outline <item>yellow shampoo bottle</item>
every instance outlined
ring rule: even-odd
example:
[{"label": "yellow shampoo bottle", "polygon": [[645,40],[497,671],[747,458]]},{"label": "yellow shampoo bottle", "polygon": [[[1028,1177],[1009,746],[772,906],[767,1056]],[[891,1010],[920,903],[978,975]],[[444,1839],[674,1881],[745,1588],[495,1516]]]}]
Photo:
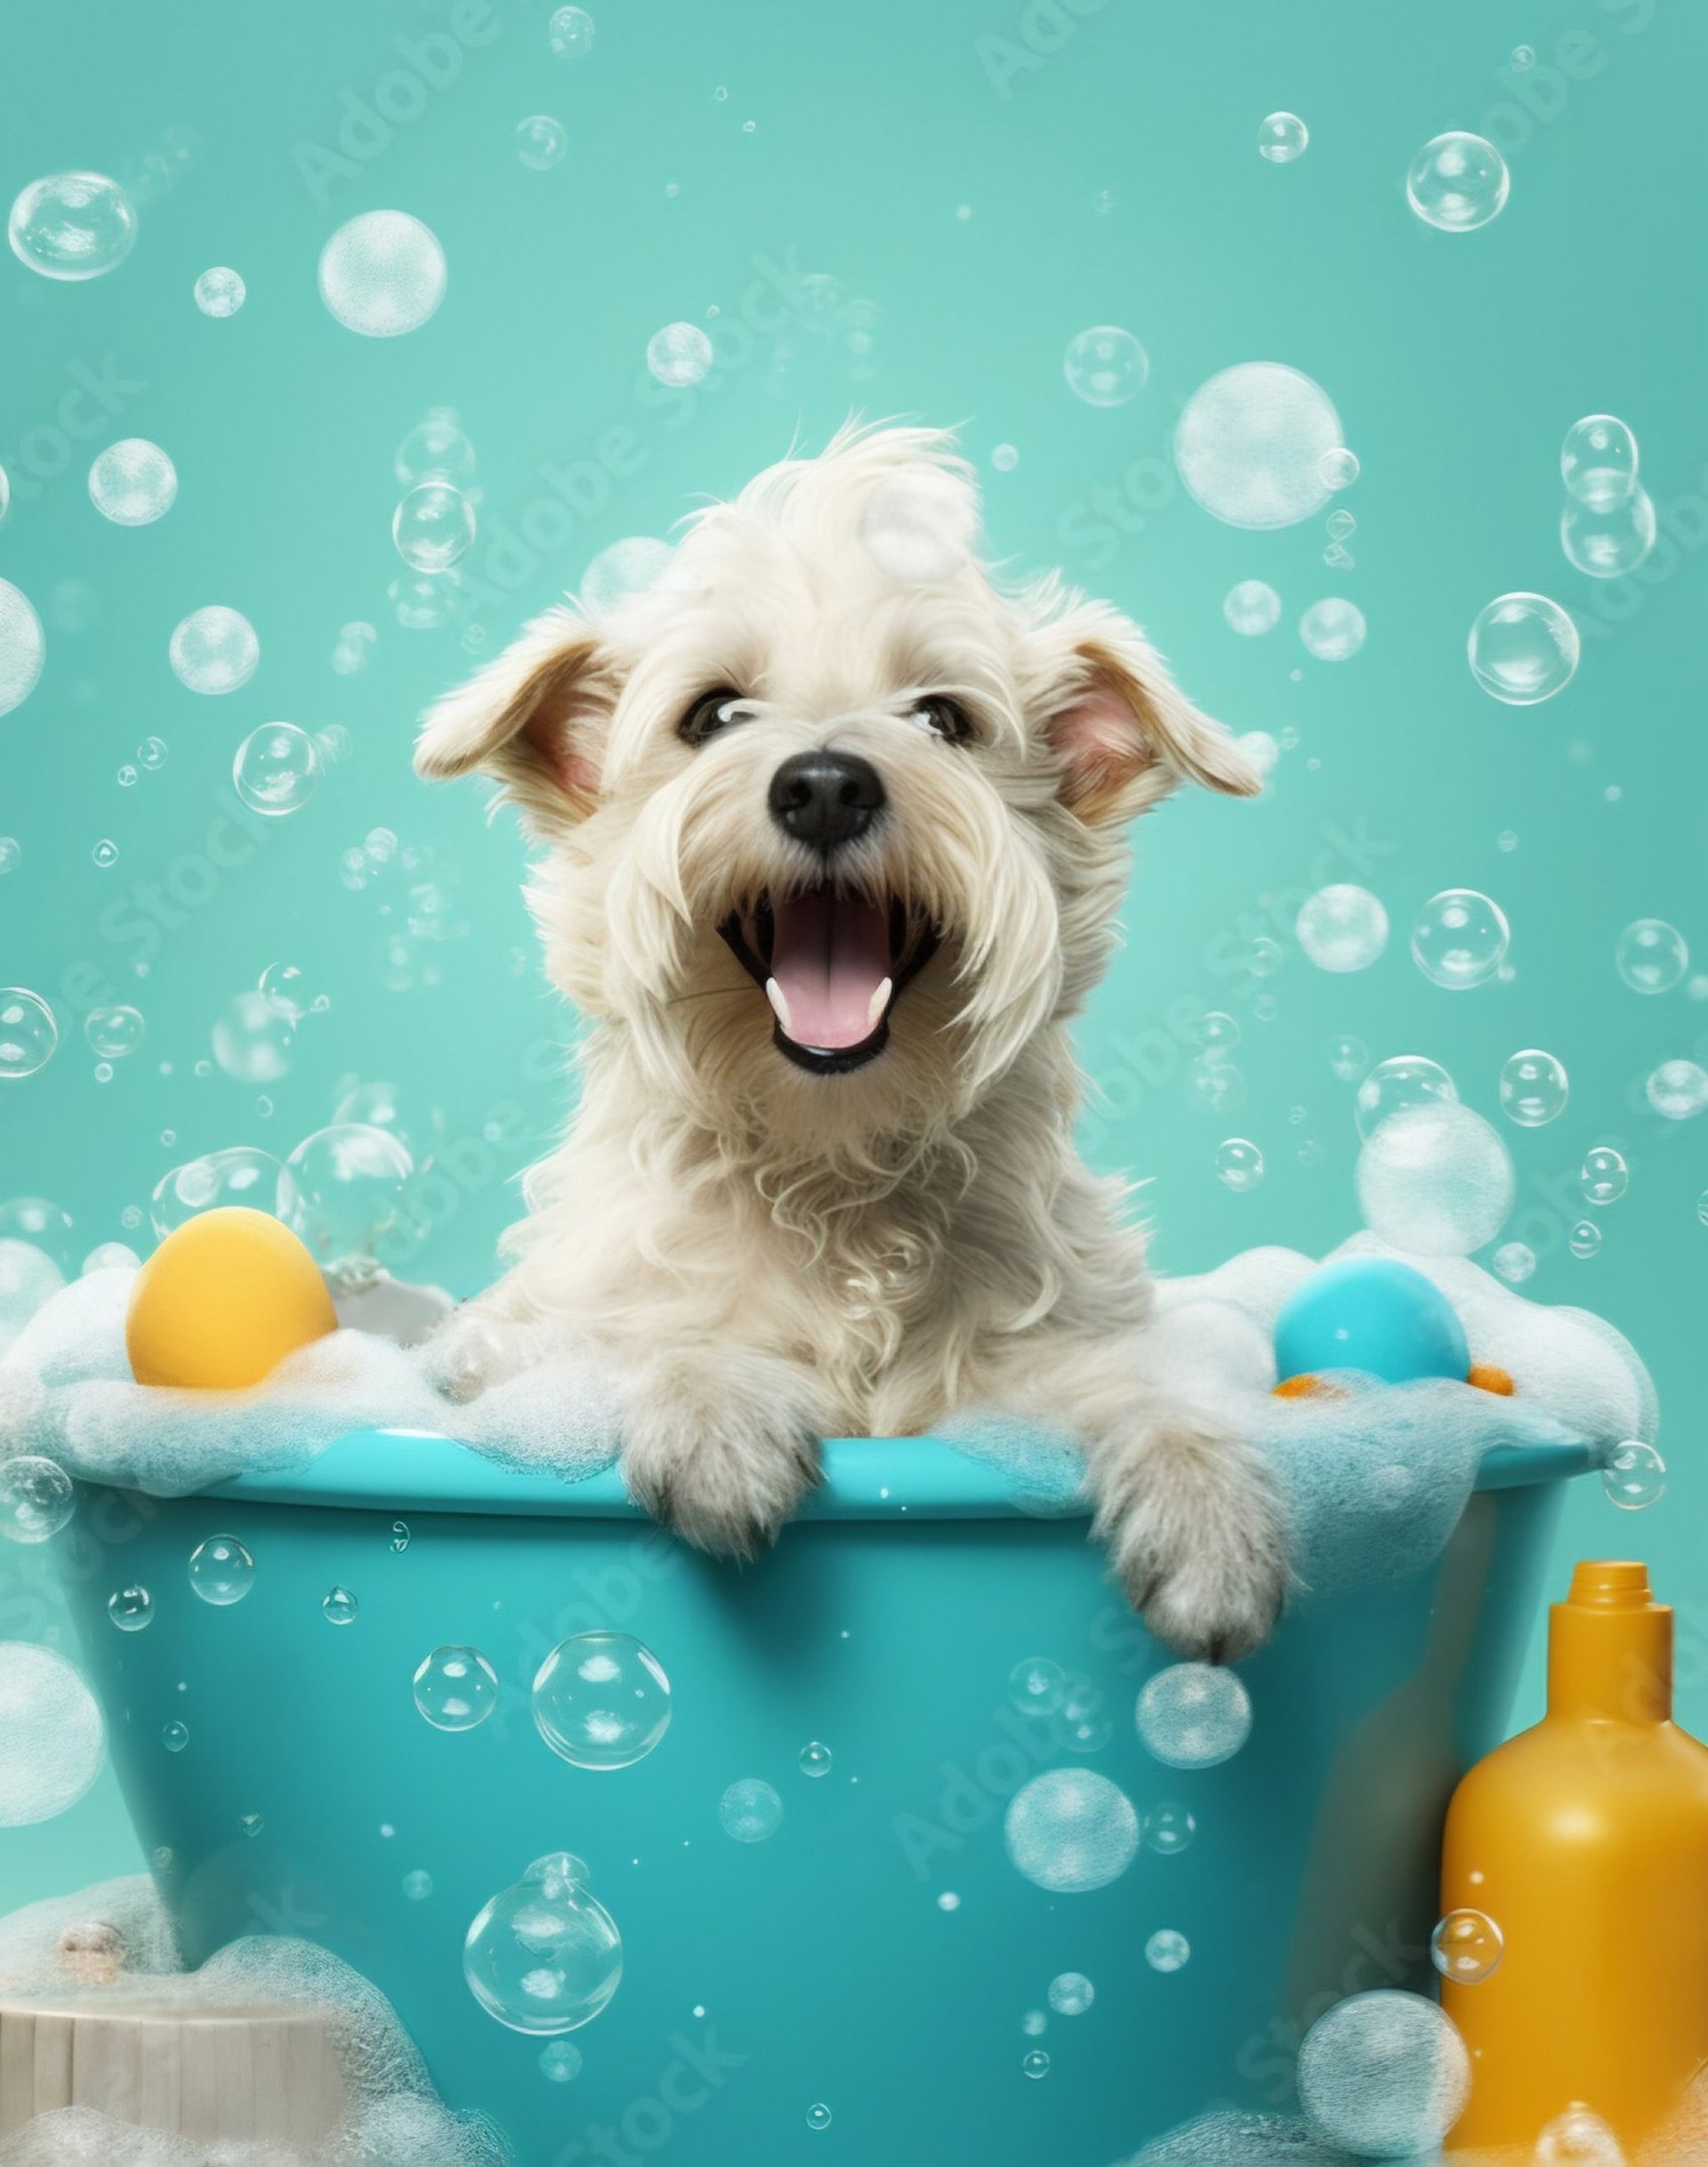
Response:
[{"label": "yellow shampoo bottle", "polygon": [[1515,2145],[1526,2159],[1547,2126],[1581,2104],[1610,2126],[1629,2157],[1676,2113],[1708,2056],[1708,1749],[1672,1721],[1673,1611],[1654,1600],[1646,1566],[1630,1562],[1578,1563],[1568,1599],[1551,1609],[1548,1711],[1543,1721],[1496,1750],[1464,1776],[1452,1801],[1445,1835],[1442,1913],[1477,1912],[1495,1922],[1504,1945],[1499,1963],[1486,1978],[1446,1980],[1442,2000],[1473,2058],[1470,2103],[1451,2135],[1454,2152]]}]

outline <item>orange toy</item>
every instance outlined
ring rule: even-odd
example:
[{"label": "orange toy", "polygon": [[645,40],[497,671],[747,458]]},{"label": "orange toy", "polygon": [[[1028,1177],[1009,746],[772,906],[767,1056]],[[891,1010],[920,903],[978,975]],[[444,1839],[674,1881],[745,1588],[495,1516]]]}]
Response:
[{"label": "orange toy", "polygon": [[1442,2001],[1472,2055],[1471,2101],[1452,2134],[1454,2151],[1517,2145],[1526,2158],[1546,2126],[1580,2102],[1611,2127],[1630,2156],[1670,2118],[1708,2056],[1708,1749],[1672,1722],[1673,1611],[1653,1601],[1647,1567],[1636,1562],[1582,1562],[1576,1567],[1569,1599],[1551,1610],[1548,1712],[1542,1723],[1496,1750],[1465,1776],[1452,1802],[1445,1834],[1442,1909],[1482,1912],[1500,1928],[1505,1949],[1497,1969],[1476,1984],[1446,1982]]}]

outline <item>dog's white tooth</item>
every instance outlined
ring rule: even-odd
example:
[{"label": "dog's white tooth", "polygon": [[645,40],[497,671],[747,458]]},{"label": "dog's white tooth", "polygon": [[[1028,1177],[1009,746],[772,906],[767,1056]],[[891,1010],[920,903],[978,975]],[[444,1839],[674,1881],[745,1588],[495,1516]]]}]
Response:
[{"label": "dog's white tooth", "polygon": [[787,998],[774,976],[766,980],[764,990],[776,1016],[786,1033],[791,1033],[791,1017]]},{"label": "dog's white tooth", "polygon": [[868,1010],[868,1027],[874,1030],[886,1011],[893,992],[892,978],[886,977],[874,990]]}]

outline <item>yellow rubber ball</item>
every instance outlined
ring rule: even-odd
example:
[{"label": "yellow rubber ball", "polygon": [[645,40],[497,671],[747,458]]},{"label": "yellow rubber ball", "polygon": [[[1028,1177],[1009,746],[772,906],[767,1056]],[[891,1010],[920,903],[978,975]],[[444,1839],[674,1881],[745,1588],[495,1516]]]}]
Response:
[{"label": "yellow rubber ball", "polygon": [[126,1342],[133,1375],[142,1384],[237,1390],[260,1383],[289,1353],[337,1329],[337,1320],[329,1292],[307,1247],[289,1229],[265,1212],[236,1206],[214,1209],[192,1218],[169,1234],[139,1271],[126,1320]]}]

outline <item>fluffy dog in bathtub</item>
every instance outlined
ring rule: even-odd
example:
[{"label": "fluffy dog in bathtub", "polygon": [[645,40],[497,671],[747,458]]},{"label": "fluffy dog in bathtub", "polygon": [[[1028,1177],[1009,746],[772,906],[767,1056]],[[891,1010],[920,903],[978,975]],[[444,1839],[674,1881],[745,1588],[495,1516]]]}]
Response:
[{"label": "fluffy dog in bathtub", "polygon": [[447,1328],[490,1374],[553,1333],[601,1346],[624,1380],[623,1471],[634,1498],[705,1551],[744,1559],[771,1540],[818,1477],[823,1436],[925,1432],[957,1406],[993,1408],[1078,1434],[1101,1536],[1148,1626],[1183,1654],[1227,1660],[1261,1642],[1280,1608],[1288,1574],[1285,1519],[1261,1455],[1175,1392],[1147,1328],[1152,1300],[1141,1234],[1124,1220],[1122,1188],[1090,1175],[1071,1140],[1080,1084],[1068,1029],[1115,942],[1129,824],[1185,781],[1243,797],[1260,784],[1229,734],[1189,705],[1134,624],[1051,577],[1006,591],[979,564],[973,478],[943,434],[895,427],[842,432],[820,457],[788,459],[693,519],[662,577],[604,610],[556,608],[424,719],[415,765],[429,778],[486,771],[544,848],[528,888],[552,979],[589,1020],[582,1097],[566,1142],[526,1178],[528,1216],[505,1239],[514,1269]]}]

